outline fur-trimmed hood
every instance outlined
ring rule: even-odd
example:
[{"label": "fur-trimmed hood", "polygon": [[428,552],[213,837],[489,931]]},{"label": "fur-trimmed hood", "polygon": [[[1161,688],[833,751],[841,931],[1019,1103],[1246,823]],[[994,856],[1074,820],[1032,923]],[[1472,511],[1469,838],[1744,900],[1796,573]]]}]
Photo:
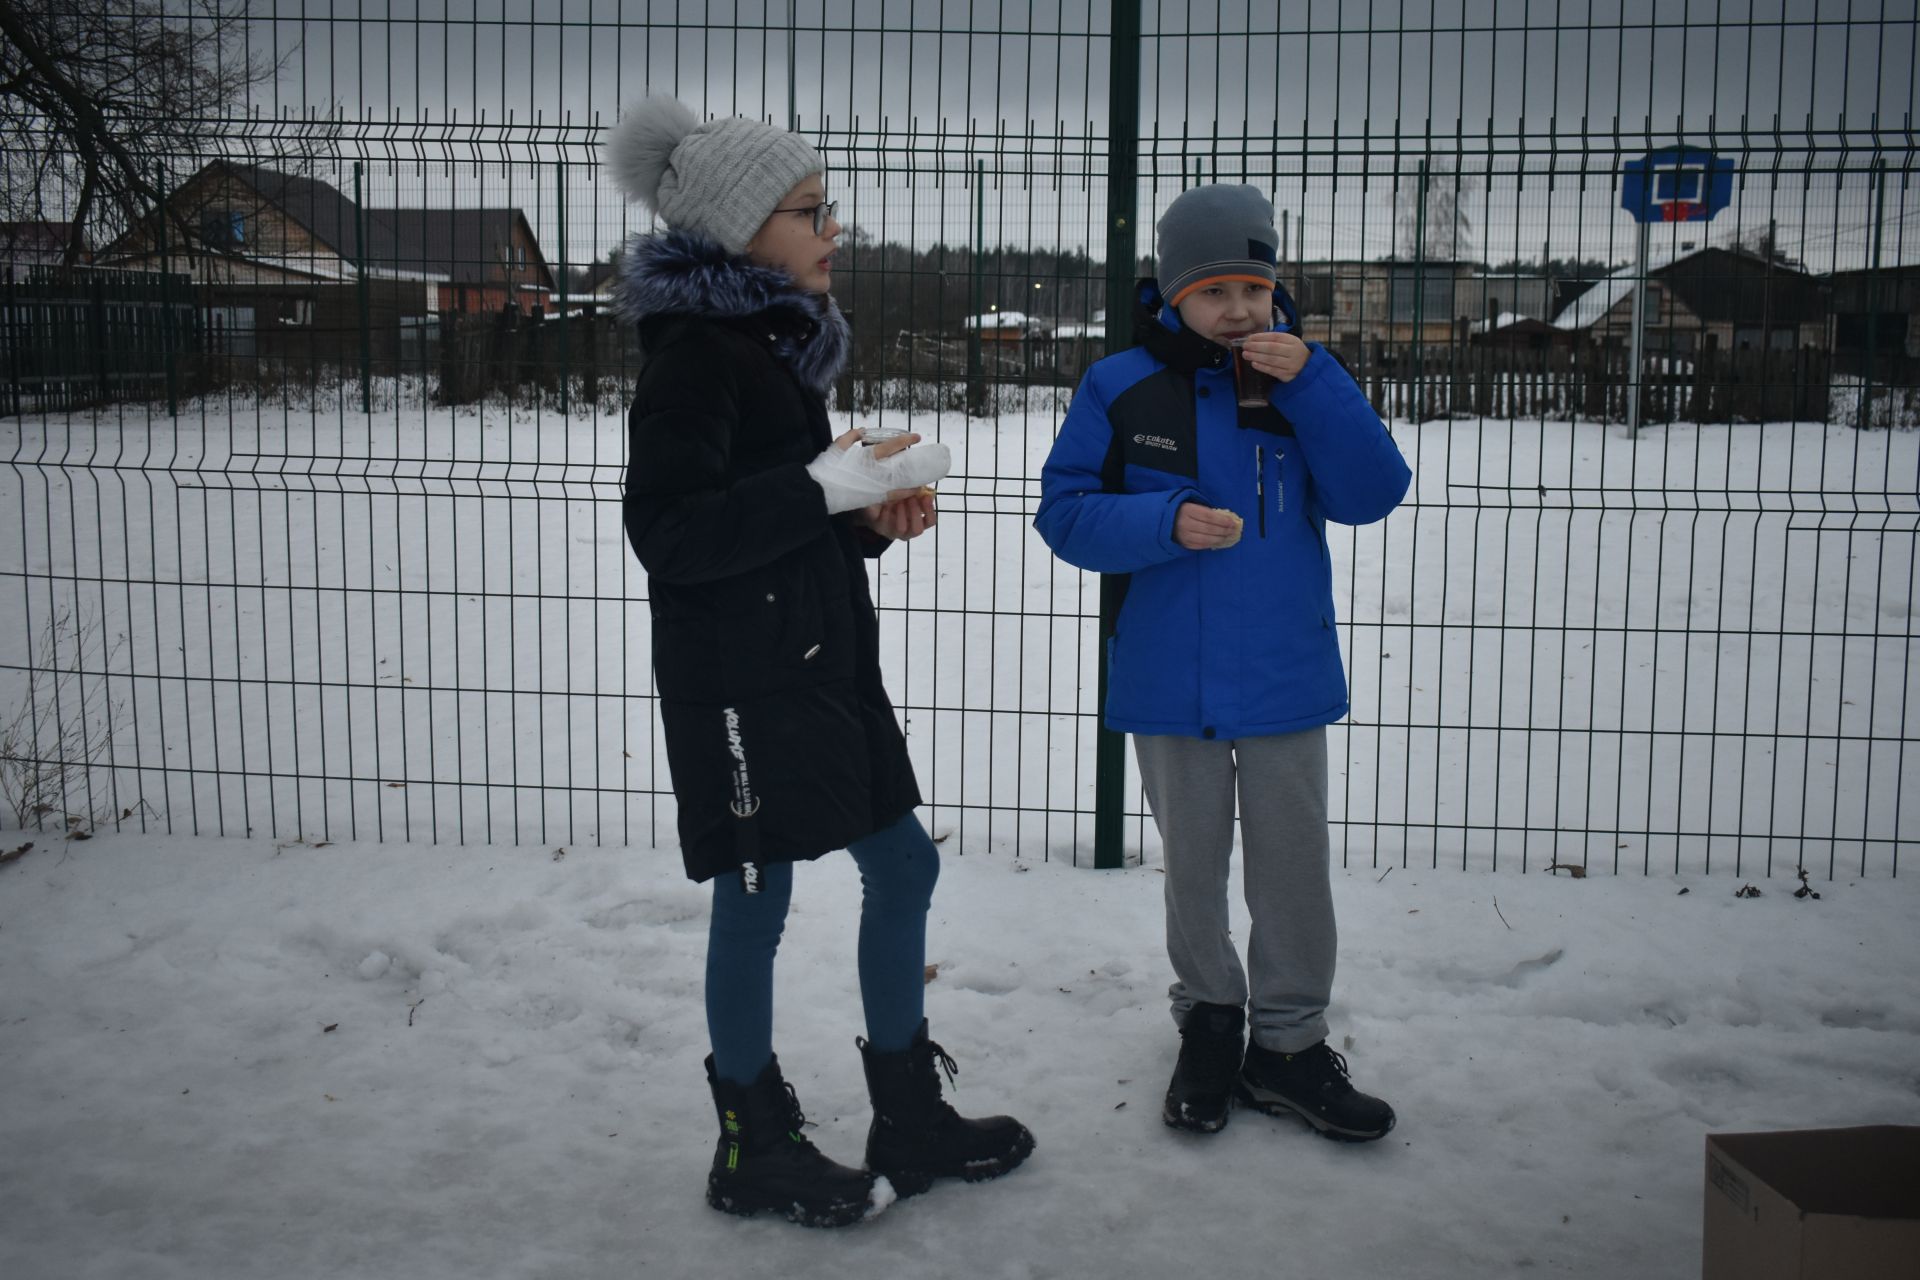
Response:
[{"label": "fur-trimmed hood", "polygon": [[615,310],[622,320],[637,326],[654,317],[678,315],[720,320],[739,320],[773,311],[789,323],[775,325],[775,349],[807,386],[823,395],[847,363],[849,328],[832,295],[811,293],[797,287],[786,272],[752,263],[745,255],[733,255],[709,237],[681,229],[631,236],[622,255],[615,285]]}]

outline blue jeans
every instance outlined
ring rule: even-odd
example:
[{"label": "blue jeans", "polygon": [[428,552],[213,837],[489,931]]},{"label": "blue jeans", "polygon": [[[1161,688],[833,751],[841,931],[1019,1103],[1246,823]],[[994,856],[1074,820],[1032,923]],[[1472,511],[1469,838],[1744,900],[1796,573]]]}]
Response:
[{"label": "blue jeans", "polygon": [[[868,1040],[878,1052],[895,1052],[908,1047],[923,1018],[926,916],[939,871],[938,851],[911,811],[892,826],[851,843],[849,850],[859,868],[863,890],[857,961]],[[717,1076],[741,1084],[751,1084],[772,1057],[774,963],[792,894],[794,863],[776,862],[762,866],[759,893],[747,894],[737,873],[715,877],[706,969],[706,1011]]]}]

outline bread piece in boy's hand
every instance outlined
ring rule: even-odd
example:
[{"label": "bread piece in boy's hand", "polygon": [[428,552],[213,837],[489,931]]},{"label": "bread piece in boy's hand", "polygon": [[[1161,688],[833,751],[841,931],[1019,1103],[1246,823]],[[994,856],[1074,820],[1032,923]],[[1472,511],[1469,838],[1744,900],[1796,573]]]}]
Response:
[{"label": "bread piece in boy's hand", "polygon": [[1214,508],[1215,512],[1231,521],[1233,525],[1233,533],[1220,544],[1218,549],[1225,549],[1234,545],[1240,540],[1244,526],[1244,519],[1236,513],[1228,509],[1222,508]]}]

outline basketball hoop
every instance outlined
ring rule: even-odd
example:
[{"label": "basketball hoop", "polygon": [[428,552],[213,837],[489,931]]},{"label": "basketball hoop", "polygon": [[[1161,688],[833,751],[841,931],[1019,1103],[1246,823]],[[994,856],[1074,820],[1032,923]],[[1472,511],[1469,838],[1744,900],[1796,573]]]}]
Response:
[{"label": "basketball hoop", "polygon": [[[1707,221],[1731,202],[1736,160],[1685,146],[1660,149],[1624,163],[1621,170],[1621,205],[1635,219],[1637,248],[1634,280],[1646,282],[1650,228],[1652,223],[1675,224]],[[1640,420],[1646,308],[1636,303],[1633,308],[1628,384],[1628,434],[1637,438]]]}]

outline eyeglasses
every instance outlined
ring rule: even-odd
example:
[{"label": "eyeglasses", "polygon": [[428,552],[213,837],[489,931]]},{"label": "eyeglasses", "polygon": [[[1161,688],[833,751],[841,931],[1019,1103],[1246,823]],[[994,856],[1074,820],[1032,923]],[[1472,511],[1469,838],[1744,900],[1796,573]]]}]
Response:
[{"label": "eyeglasses", "polygon": [[811,214],[813,232],[817,235],[823,234],[827,220],[834,217],[838,201],[825,201],[815,205],[786,208],[776,208],[772,213],[793,212]]}]

